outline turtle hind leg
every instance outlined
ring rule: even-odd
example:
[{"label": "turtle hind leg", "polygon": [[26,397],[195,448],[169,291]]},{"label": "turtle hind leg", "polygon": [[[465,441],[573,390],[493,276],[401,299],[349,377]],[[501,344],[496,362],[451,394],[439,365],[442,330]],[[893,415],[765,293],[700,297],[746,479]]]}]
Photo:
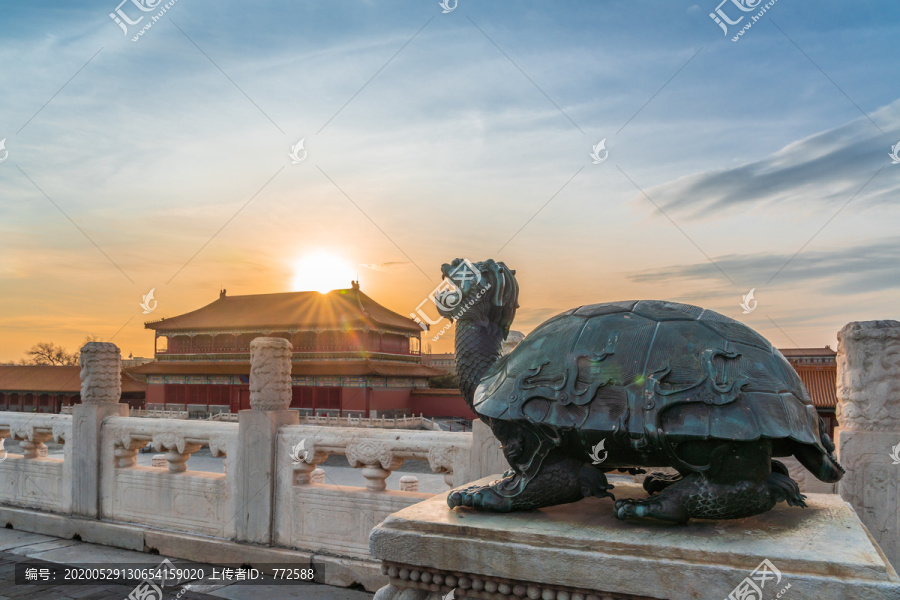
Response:
[{"label": "turtle hind leg", "polygon": [[659,492],[681,480],[684,477],[679,473],[651,472],[644,480],[642,485],[645,490],[652,495]]},{"label": "turtle hind leg", "polygon": [[529,480],[521,473],[514,473],[487,485],[476,485],[453,491],[448,495],[447,502],[450,507],[467,506],[486,511],[503,512],[534,509],[579,501],[586,496],[613,497],[609,491],[613,486],[609,485],[603,472],[555,451],[550,453],[535,476]]},{"label": "turtle hind leg", "polygon": [[805,506],[804,497],[799,491],[799,487],[790,477],[778,472],[773,472],[761,480],[745,480],[720,483],[709,479],[702,474],[691,474],[665,488],[656,495],[644,500],[628,499],[620,500],[615,503],[616,517],[622,520],[631,517],[650,517],[682,524],[691,518],[710,519],[734,519],[748,517],[771,510],[777,503],[786,500],[790,506]]}]

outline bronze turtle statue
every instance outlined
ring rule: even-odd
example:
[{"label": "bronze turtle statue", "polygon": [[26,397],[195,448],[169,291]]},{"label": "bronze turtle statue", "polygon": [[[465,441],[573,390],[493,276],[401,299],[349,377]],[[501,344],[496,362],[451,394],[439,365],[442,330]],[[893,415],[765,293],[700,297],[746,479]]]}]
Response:
[{"label": "bronze turtle statue", "polygon": [[643,482],[649,498],[616,500],[614,507],[617,518],[648,517],[682,523],[692,518],[735,519],[766,512],[782,500],[793,506],[805,506],[804,498],[783,464],[772,457],[794,456],[822,482],[839,481],[844,471],[833,455],[834,446],[799,377],[781,353],[756,332],[734,319],[699,307],[667,301],[625,301],[582,306],[557,315],[540,325],[506,356],[499,352],[517,310],[518,287],[514,271],[493,260],[477,263],[457,259],[441,268],[448,283],[435,297],[440,314],[456,321],[456,348],[460,388],[468,404],[499,438],[511,469],[495,482],[452,490],[447,500],[450,507],[464,506],[499,512],[532,509],[577,501],[587,496],[613,497],[605,473],[612,471],[642,472],[638,467],[673,467],[678,474],[651,473]]}]

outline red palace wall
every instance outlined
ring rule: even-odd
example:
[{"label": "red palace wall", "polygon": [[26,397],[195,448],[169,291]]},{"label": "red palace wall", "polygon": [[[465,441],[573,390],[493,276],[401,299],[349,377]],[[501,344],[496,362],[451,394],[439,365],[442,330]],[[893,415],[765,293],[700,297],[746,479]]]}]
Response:
[{"label": "red palace wall", "polygon": [[[352,387],[293,386],[291,408],[315,409],[318,413],[335,411],[348,412],[370,416],[373,412],[381,414],[388,410],[415,415],[422,414],[426,417],[457,417],[469,419],[478,418],[468,407],[459,392],[406,389],[388,389]],[[249,409],[249,385],[216,385],[212,394],[203,386],[194,386],[190,384],[149,384],[146,391],[146,409],[187,410],[207,410],[211,407],[225,407],[232,412]],[[187,392],[189,386],[194,389]]]},{"label": "red palace wall", "polygon": [[412,415],[410,399],[410,389],[399,390],[371,389],[370,392],[370,411],[376,411],[380,414],[381,412],[390,410],[395,411],[405,411]]},{"label": "red palace wall", "polygon": [[474,412],[470,410],[459,391],[452,394],[434,394],[429,391],[421,393],[413,391],[411,395],[411,409],[413,414],[422,414],[426,417],[458,417],[473,420],[477,418]]}]

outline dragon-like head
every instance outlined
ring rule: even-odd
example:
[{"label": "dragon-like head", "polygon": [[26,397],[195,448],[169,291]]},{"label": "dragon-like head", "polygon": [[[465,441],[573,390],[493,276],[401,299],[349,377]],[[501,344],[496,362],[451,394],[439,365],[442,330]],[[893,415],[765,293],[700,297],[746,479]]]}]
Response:
[{"label": "dragon-like head", "polygon": [[452,320],[484,320],[496,323],[503,331],[503,340],[507,336],[518,306],[518,286],[515,276],[515,271],[510,269],[505,264],[490,259],[482,262],[473,263],[465,259],[457,258],[449,264],[444,264],[441,269],[444,280],[434,294],[434,300],[438,311],[442,317]]}]

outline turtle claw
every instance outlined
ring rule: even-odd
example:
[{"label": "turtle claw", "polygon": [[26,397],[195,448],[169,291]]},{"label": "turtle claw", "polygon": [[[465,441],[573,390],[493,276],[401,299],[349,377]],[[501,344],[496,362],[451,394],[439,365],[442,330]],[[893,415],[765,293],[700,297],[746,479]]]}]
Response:
[{"label": "turtle claw", "polygon": [[614,495],[608,491],[615,487],[609,484],[604,473],[589,467],[583,467],[579,473],[579,479],[581,486],[581,492],[584,497],[594,497],[601,498],[608,497],[615,501]]},{"label": "turtle claw", "polygon": [[653,501],[630,499],[622,499],[615,502],[614,508],[616,517],[620,520],[625,520],[629,518],[651,516]]},{"label": "turtle claw", "polygon": [[453,508],[460,506],[464,506],[486,511],[499,512],[508,512],[512,509],[512,504],[511,500],[500,495],[489,485],[476,485],[461,489],[454,490],[448,495],[447,499],[448,507]]}]

